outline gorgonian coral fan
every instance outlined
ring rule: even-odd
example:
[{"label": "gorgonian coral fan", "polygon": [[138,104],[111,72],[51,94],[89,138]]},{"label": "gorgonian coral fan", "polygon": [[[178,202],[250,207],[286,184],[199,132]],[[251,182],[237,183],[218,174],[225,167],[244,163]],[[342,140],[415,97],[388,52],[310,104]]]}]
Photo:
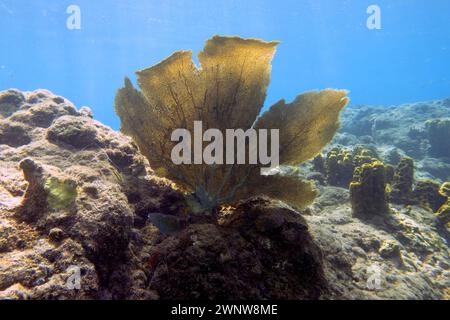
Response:
[{"label": "gorgonian coral fan", "polygon": [[330,89],[301,94],[291,104],[281,100],[257,119],[265,100],[267,87],[270,81],[271,63],[278,42],[270,42],[254,39],[215,36],[206,42],[204,50],[198,54],[199,68],[192,62],[192,51],[178,51],[158,64],[136,73],[141,91],[136,90],[129,79],[125,79],[125,86],[117,92],[115,104],[116,111],[120,118],[123,132],[132,137],[156,173],[170,179],[185,190],[192,193],[203,208],[210,209],[220,204],[260,194],[286,201],[298,207],[305,207],[315,198],[316,192],[312,184],[295,177],[283,176],[279,174],[268,176],[260,175],[260,164],[212,164],[174,164],[171,158],[171,150],[177,143],[170,140],[174,129],[183,128],[193,131],[194,121],[202,121],[204,129],[215,128],[223,132],[227,129],[279,129],[279,157],[281,165],[296,165],[317,155],[332,138],[339,126],[339,113],[349,101],[345,90]]}]

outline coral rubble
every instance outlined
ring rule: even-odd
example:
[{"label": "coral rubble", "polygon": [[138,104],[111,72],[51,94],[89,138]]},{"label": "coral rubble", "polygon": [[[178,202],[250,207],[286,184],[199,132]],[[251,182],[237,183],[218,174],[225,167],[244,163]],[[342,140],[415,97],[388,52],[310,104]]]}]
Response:
[{"label": "coral rubble", "polygon": [[426,128],[428,132],[428,138],[430,142],[430,151],[431,155],[438,157],[445,157],[450,158],[450,118],[448,119],[438,119],[430,120],[426,122]]}]

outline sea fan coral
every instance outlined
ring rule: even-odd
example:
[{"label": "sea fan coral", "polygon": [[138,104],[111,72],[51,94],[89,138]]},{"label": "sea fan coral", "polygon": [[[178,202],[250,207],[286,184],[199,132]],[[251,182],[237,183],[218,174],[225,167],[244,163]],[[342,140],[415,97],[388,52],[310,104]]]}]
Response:
[{"label": "sea fan coral", "polygon": [[142,92],[135,89],[129,79],[125,79],[125,86],[117,92],[115,107],[122,124],[121,130],[133,138],[143,154],[147,157],[155,172],[174,181],[179,187],[193,194],[203,209],[211,209],[220,204],[259,194],[275,197],[298,207],[304,207],[314,199],[316,192],[312,184],[292,177],[284,177],[280,175],[265,176],[260,174],[261,165],[253,164],[238,165],[224,164],[174,164],[171,158],[171,150],[178,143],[171,141],[171,135],[174,130],[181,128],[193,131],[194,121],[202,121],[204,130],[214,128],[224,132],[228,129],[279,129],[279,157],[281,165],[296,165],[317,155],[332,138],[339,126],[339,112],[348,104],[347,91],[330,89],[301,94],[291,104],[281,100],[257,119],[265,100],[266,90],[270,81],[271,63],[278,42],[270,42],[254,39],[215,36],[206,42],[205,49],[197,55],[201,67],[196,67],[192,60],[192,51],[178,51],[158,64],[138,72],[138,82]]}]

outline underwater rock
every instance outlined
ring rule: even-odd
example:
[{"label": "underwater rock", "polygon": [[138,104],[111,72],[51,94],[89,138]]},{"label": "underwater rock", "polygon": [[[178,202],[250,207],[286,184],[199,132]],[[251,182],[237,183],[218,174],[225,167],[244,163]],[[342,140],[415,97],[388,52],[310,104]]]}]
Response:
[{"label": "underwater rock", "polygon": [[450,180],[450,162],[442,161],[442,158],[440,159],[428,157],[421,160],[416,163],[417,165],[416,176],[421,179],[427,179],[440,181],[442,182]]},{"label": "underwater rock", "polygon": [[[0,120],[10,126],[27,126],[28,144],[15,147],[14,140],[0,141],[0,251],[5,254],[0,255],[0,296],[4,298],[57,299],[73,299],[124,298],[130,296],[133,287],[145,297],[151,296],[150,292],[142,291],[130,276],[140,268],[140,262],[131,259],[130,245],[136,230],[134,224],[148,211],[170,211],[171,194],[166,200],[165,195],[175,193],[169,182],[152,177],[144,158],[130,139],[78,112],[68,101],[45,90],[23,94],[24,98],[18,100],[22,105],[6,119]],[[71,267],[81,268],[81,290],[70,290],[65,287],[67,279],[71,274]],[[44,104],[48,107],[52,116],[43,122],[51,124],[47,129],[42,122],[31,122],[36,109],[44,109]],[[93,140],[96,144],[88,146]]]},{"label": "underwater rock", "polygon": [[319,195],[316,200],[312,206],[316,207],[321,209],[325,207],[340,204],[348,203],[350,199],[349,189],[345,188],[330,186],[321,186],[319,190]]},{"label": "underwater rock", "polygon": [[440,193],[440,184],[434,181],[426,181],[417,181],[413,191],[412,196],[410,203],[415,203],[424,207],[425,208],[429,208],[432,212],[436,212],[445,202],[448,198]]},{"label": "underwater rock", "polygon": [[450,118],[448,119],[442,119],[428,120],[426,123],[426,128],[428,132],[428,138],[430,142],[430,155],[436,157],[445,157],[450,158]]},{"label": "underwater rock", "polygon": [[351,110],[347,110],[344,114],[347,116],[343,117],[342,127],[340,132],[350,133],[357,137],[362,136],[368,135],[372,135],[372,128],[374,121],[373,119],[379,111],[375,108],[367,106],[360,105],[358,106],[353,106]]},{"label": "underwater rock", "polygon": [[[326,158],[324,161],[325,172],[328,185],[348,188],[352,180],[355,169],[365,163],[371,163],[379,158],[377,153],[374,147],[358,145],[351,148],[334,147],[328,151]],[[314,161],[318,161],[313,159],[313,168],[316,170]]]},{"label": "underwater rock", "polygon": [[56,120],[52,125],[47,132],[47,139],[51,142],[58,144],[63,143],[79,149],[97,147],[101,146],[101,142],[97,135],[97,130],[92,125],[88,125],[90,121],[88,118],[65,116]]},{"label": "underwater rock", "polygon": [[[201,161],[202,152],[198,153],[199,159],[174,162],[171,156],[175,146],[186,141],[175,142],[171,137],[174,130],[181,129],[184,133],[197,131],[196,123],[206,124],[200,131],[214,129],[221,133],[236,128],[251,133],[255,130],[278,130],[279,156],[271,169],[280,165],[298,165],[316,156],[332,139],[339,126],[339,113],[350,102],[345,90],[329,89],[308,92],[298,95],[290,104],[282,99],[261,114],[271,73],[271,64],[278,42],[216,35],[206,41],[204,49],[198,54],[199,66],[194,65],[191,51],[178,51],[156,65],[137,72],[140,91],[134,87],[130,79],[125,79],[124,87],[118,90],[115,101],[115,109],[121,121],[121,131],[132,137],[152,166],[161,176],[172,180],[181,188],[192,193],[201,207],[206,211],[212,211],[220,205],[229,204],[255,195],[255,190],[264,195],[287,202],[298,208],[304,208],[314,200],[315,190],[312,183],[290,179],[282,175],[270,176],[258,174],[266,167],[256,161],[242,165],[234,166],[237,156],[230,157],[232,161],[215,160],[214,167]],[[290,186],[285,188],[278,188],[284,183]],[[273,187],[261,188],[268,185]]]},{"label": "underwater rock", "polygon": [[410,204],[412,201],[412,194],[414,179],[414,163],[412,158],[407,157],[403,157],[400,161],[396,168],[391,188],[390,197],[391,201],[400,204]]},{"label": "underwater rock", "polygon": [[436,215],[440,222],[450,231],[450,182],[446,182],[440,187],[439,192],[439,194],[443,197],[447,197],[447,201],[439,208]]},{"label": "underwater rock", "polygon": [[352,178],[355,165],[354,165],[352,152],[348,150],[336,147],[329,151],[326,158],[325,163],[327,179],[328,184],[341,187],[348,188],[350,182]]},{"label": "underwater rock", "polygon": [[15,213],[18,218],[24,221],[34,221],[47,210],[48,206],[47,199],[47,191],[44,189],[45,179],[42,166],[41,166],[31,159],[27,158],[19,162],[19,167],[23,172],[24,178],[28,183],[26,191],[21,203],[20,207],[18,207]]},{"label": "underwater rock", "polygon": [[19,91],[15,89],[8,89],[10,90],[0,92],[0,117],[5,118],[9,117],[12,114],[17,111],[20,107],[25,101],[25,96]]},{"label": "underwater rock", "polygon": [[[320,253],[315,245],[301,216],[281,203],[268,200],[257,200],[239,205],[220,226],[208,217],[190,216],[189,223],[168,234],[164,234],[154,226],[148,214],[155,213],[185,220],[191,214],[184,195],[175,189],[172,182],[155,176],[147,162],[131,139],[91,119],[86,113],[77,111],[72,115],[66,115],[67,100],[42,90],[24,94],[25,104],[3,121],[11,124],[28,126],[29,143],[18,147],[2,144],[0,152],[0,297],[16,299],[168,299],[197,293],[179,285],[189,281],[206,297],[220,296],[249,298],[266,297],[318,298],[326,291]],[[152,265],[157,260],[153,254],[167,247],[168,262],[177,259],[175,253],[181,250],[180,259],[185,254],[189,268],[170,270],[169,279],[179,279],[167,286],[166,274],[162,265]],[[48,127],[28,121],[36,106],[53,100],[54,118]],[[207,240],[204,262],[198,251],[201,247],[190,235]],[[81,290],[71,290],[69,284],[79,270]],[[223,273],[207,272],[210,282],[205,282],[200,271],[217,268]],[[245,265],[252,276],[248,280],[241,271]],[[227,245],[231,246],[234,260],[228,258]],[[151,266],[159,268],[151,282]],[[225,284],[219,289],[211,284],[222,280]],[[187,279],[176,276],[191,273]],[[185,238],[192,242],[177,243]],[[241,283],[234,281],[242,275]],[[215,254],[224,248],[223,255]]]},{"label": "underwater rock", "polygon": [[[310,214],[304,216],[315,241],[323,251],[325,276],[329,284],[330,296],[326,295],[323,299],[392,299],[396,300],[411,299],[448,299],[449,276],[450,260],[446,237],[440,235],[438,226],[433,222],[434,218],[428,210],[413,206],[408,208],[393,206],[389,215],[379,219],[378,223],[353,217],[350,203],[346,202],[311,210]],[[371,282],[375,276],[379,278],[379,286],[374,287]]]},{"label": "underwater rock", "polygon": [[[390,214],[382,216],[377,222],[353,217],[347,188],[320,186],[321,194],[312,206],[300,214],[281,202],[262,198],[254,198],[220,210],[218,222],[216,216],[194,215],[184,196],[170,181],[157,177],[131,139],[93,120],[86,112],[66,113],[70,102],[43,89],[29,93],[12,94],[19,97],[11,114],[1,120],[11,125],[25,126],[30,142],[16,147],[9,141],[0,142],[0,299],[173,299],[179,297],[225,298],[232,299],[448,299],[450,261],[445,236],[436,220],[443,223],[448,202],[442,206],[442,218],[419,206],[391,206]],[[151,212],[169,216],[185,223],[164,233],[148,219]],[[46,104],[56,116],[33,123],[31,114],[39,104]],[[381,288],[374,290],[367,286],[372,270],[380,270]],[[78,132],[96,132],[81,143],[73,142]],[[358,161],[363,163],[375,155],[366,146]],[[398,247],[392,256],[382,247],[388,241],[393,241]],[[74,281],[80,275],[80,289],[74,290]],[[47,139],[50,131],[54,131],[55,138],[52,142]],[[298,174],[295,170],[287,176],[293,181]],[[289,187],[285,182],[275,185],[280,189]],[[84,145],[92,136],[97,143]],[[440,188],[441,194],[447,192],[446,184]],[[61,123],[71,128],[65,131]]]},{"label": "underwater rock", "polygon": [[58,228],[54,228],[49,231],[49,239],[52,241],[56,242],[60,242],[64,239],[65,235],[65,233],[62,229]]},{"label": "underwater rock", "polygon": [[[412,157],[418,162],[433,157],[448,157],[449,148],[448,144],[449,138],[448,123],[450,116],[450,109],[448,99],[406,104],[388,107],[366,106],[352,106],[343,110],[342,117],[342,126],[334,142],[339,143],[339,137],[348,135],[352,136],[349,146],[362,142],[364,136],[370,135],[373,139],[373,143],[381,150],[388,148],[396,148],[400,155]],[[445,170],[433,170],[433,167],[440,167],[448,163],[446,159],[433,161],[441,163],[418,168],[418,175],[423,179],[428,179],[445,181],[450,174],[450,167]],[[397,165],[398,156],[386,154],[382,154],[383,160],[391,164]]]},{"label": "underwater rock", "polygon": [[80,108],[79,113],[80,115],[86,117],[93,118],[93,113],[91,109],[92,108],[90,108],[86,106]]},{"label": "underwater rock", "polygon": [[[81,245],[71,240],[67,240],[58,247],[52,244],[31,229],[26,229],[28,233],[25,238],[26,244],[24,248],[15,249],[2,254],[0,258],[0,299],[43,299],[47,300],[58,299],[95,299],[98,295],[98,279],[95,267],[86,257]],[[74,287],[69,285],[74,274],[79,275],[79,282],[81,286],[77,288],[77,281],[73,282]],[[13,227],[19,229],[18,237],[23,237],[24,228]]]},{"label": "underwater rock", "polygon": [[12,123],[8,121],[0,119],[0,144],[4,144],[13,147],[19,147],[27,144],[31,142],[31,137],[30,139],[29,132],[30,128],[26,125],[19,123]]},{"label": "underwater rock", "polygon": [[383,147],[385,148],[380,148],[381,150],[381,157],[383,161],[389,164],[397,166],[400,161],[402,157],[406,157],[403,151],[395,147]]},{"label": "underwater rock", "polygon": [[28,94],[27,94],[25,102],[21,105],[19,110],[10,116],[10,120],[36,127],[48,128],[55,119],[65,115],[79,115],[73,104],[66,100],[60,97],[57,97],[45,90],[39,90]]},{"label": "underwater rock", "polygon": [[375,216],[382,216],[389,213],[389,207],[387,199],[386,186],[386,177],[385,166],[379,161],[375,161],[371,163],[364,163],[360,166],[356,168],[353,176],[353,180],[350,184],[350,195],[353,214],[355,217],[366,218],[371,218]]},{"label": "underwater rock", "polygon": [[347,132],[337,132],[335,136],[332,141],[332,145],[339,145],[341,146],[352,147],[361,143],[360,139],[354,135]]},{"label": "underwater rock", "polygon": [[400,258],[401,254],[400,251],[400,247],[397,241],[387,240],[382,243],[380,248],[379,251],[380,256],[387,259],[392,258]]},{"label": "underwater rock", "polygon": [[208,223],[191,225],[179,234],[166,238],[152,250],[152,256],[157,255],[157,261],[149,271],[148,277],[152,279],[151,288],[157,291],[161,299],[277,299],[317,299],[326,292],[327,284],[324,280],[321,254],[308,232],[308,227],[301,215],[278,202],[262,198],[255,198],[239,203],[233,212],[227,212],[219,225]]}]

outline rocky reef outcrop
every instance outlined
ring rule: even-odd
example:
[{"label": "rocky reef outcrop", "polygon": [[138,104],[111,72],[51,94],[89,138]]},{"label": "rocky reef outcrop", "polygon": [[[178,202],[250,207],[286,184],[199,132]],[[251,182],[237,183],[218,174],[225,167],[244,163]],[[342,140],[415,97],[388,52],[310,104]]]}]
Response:
[{"label": "rocky reef outcrop", "polygon": [[396,203],[405,204],[411,203],[412,199],[412,195],[414,180],[414,162],[412,158],[407,157],[403,157],[398,164],[394,174],[390,196],[391,200]]},{"label": "rocky reef outcrop", "polygon": [[436,119],[427,121],[425,125],[426,130],[428,134],[428,139],[430,143],[430,154],[436,157],[441,157],[450,158],[450,118],[446,119]]},{"label": "rocky reef outcrop", "polygon": [[[0,296],[7,298],[16,297],[65,299],[121,298],[130,297],[134,284],[133,275],[138,268],[134,265],[130,249],[131,240],[136,234],[135,225],[140,223],[136,212],[138,207],[143,206],[148,210],[157,211],[171,202],[173,191],[166,182],[149,179],[148,167],[136,147],[129,139],[92,119],[88,108],[77,110],[68,100],[43,90],[26,93],[10,90],[0,93],[0,106],[3,114],[1,141],[11,141],[7,128],[23,128],[12,142],[0,144],[0,221]],[[82,287],[76,290],[70,289],[66,282],[76,270]]]},{"label": "rocky reef outcrop", "polygon": [[443,184],[439,190],[439,194],[443,197],[448,199],[441,206],[438,210],[437,212],[437,216],[440,222],[448,229],[450,229],[450,183],[448,182],[447,182]]},{"label": "rocky reef outcrop", "polygon": [[388,214],[389,212],[388,196],[386,190],[386,172],[384,164],[379,161],[375,161],[371,163],[365,163],[355,169],[353,180],[350,184],[350,190],[353,215],[362,218],[371,218],[374,216],[382,216]]},{"label": "rocky reef outcrop", "polygon": [[346,297],[361,299],[449,299],[449,262],[448,258],[449,224],[448,188],[450,176],[450,159],[446,156],[448,135],[446,127],[447,119],[450,115],[450,99],[438,101],[403,105],[389,108],[361,106],[353,106],[344,110],[342,117],[343,127],[324,153],[300,168],[301,174],[316,181],[320,189],[320,195],[311,208],[311,214],[306,217],[315,238],[324,252],[326,274],[339,298]]},{"label": "rocky reef outcrop", "polygon": [[[383,159],[386,153],[372,148],[332,146],[329,156],[318,157],[311,165],[311,170],[292,170],[288,176],[308,175],[319,183],[320,195],[311,207],[300,213],[282,202],[260,197],[243,200],[212,215],[198,215],[193,213],[183,194],[168,180],[157,177],[131,139],[95,121],[89,108],[77,109],[72,103],[45,90],[24,93],[16,90],[0,91],[0,299],[349,299],[450,299],[450,263],[448,246],[449,184],[428,180],[414,180],[411,188],[407,188],[415,202],[397,204],[391,201],[388,212],[382,199],[389,199],[390,188],[410,171],[400,165],[405,152],[391,153],[392,159],[398,158],[394,166]],[[360,216],[352,211],[352,191],[359,200]],[[375,214],[367,215],[367,210],[382,206]],[[383,163],[384,170],[375,169],[377,163]],[[372,199],[378,203],[364,202]]]},{"label": "rocky reef outcrop", "polygon": [[323,270],[322,253],[309,234],[307,223],[303,217],[282,203],[264,198],[254,198],[242,202],[230,211],[226,209],[222,212],[219,224],[210,223],[194,224],[189,226],[177,235],[166,238],[150,250],[150,269],[151,287],[156,289],[162,299],[271,299],[280,300],[316,299],[326,296],[328,287]]},{"label": "rocky reef outcrop", "polygon": [[450,98],[427,102],[412,103],[389,107],[373,106],[353,106],[344,110],[342,116],[342,126],[333,143],[349,147],[359,144],[370,145],[377,148],[380,154],[389,164],[397,165],[401,157],[406,156],[414,159],[416,163],[416,175],[421,179],[439,180],[441,183],[450,180],[450,156],[449,152],[450,130]]},{"label": "rocky reef outcrop", "polygon": [[260,198],[242,202],[234,208],[227,209],[217,216],[192,216],[183,196],[170,181],[156,177],[134,143],[127,137],[94,120],[88,108],[77,109],[72,103],[45,90],[23,93],[16,90],[0,91],[0,298],[9,299],[179,299],[196,298],[251,299],[317,299],[326,294],[328,286],[324,276],[321,252],[310,236],[306,222],[299,213],[279,202]]}]

